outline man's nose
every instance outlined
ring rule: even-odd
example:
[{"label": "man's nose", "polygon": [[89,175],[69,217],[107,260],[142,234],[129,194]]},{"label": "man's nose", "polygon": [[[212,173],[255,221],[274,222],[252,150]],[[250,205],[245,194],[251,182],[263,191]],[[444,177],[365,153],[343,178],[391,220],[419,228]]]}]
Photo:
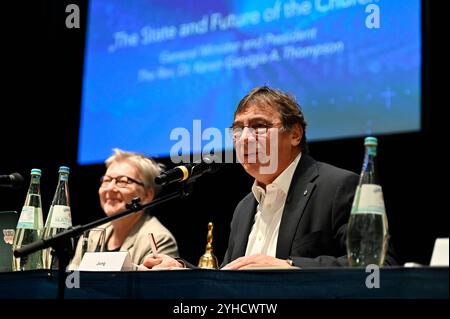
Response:
[{"label": "man's nose", "polygon": [[249,141],[251,142],[256,140],[255,136],[255,132],[253,128],[250,128],[246,126],[244,128],[243,126],[241,137],[240,135],[240,140],[245,141]]}]

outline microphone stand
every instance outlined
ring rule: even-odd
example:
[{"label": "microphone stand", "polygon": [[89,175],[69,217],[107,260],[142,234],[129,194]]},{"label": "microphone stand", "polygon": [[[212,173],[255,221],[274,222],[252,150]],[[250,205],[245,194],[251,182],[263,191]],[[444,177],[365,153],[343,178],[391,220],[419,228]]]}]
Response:
[{"label": "microphone stand", "polygon": [[52,254],[57,256],[58,260],[58,280],[58,298],[63,300],[64,296],[65,281],[67,275],[65,270],[69,263],[73,249],[72,246],[71,239],[80,236],[83,232],[95,227],[140,211],[149,208],[153,207],[176,198],[184,198],[191,194],[192,190],[192,181],[183,183],[179,190],[156,199],[146,204],[140,204],[140,198],[135,198],[126,205],[127,210],[117,213],[113,215],[104,217],[84,225],[77,225],[48,238],[39,240],[27,245],[25,245],[18,249],[14,250],[14,257],[21,257],[26,256],[34,252],[45,249],[49,247],[53,249]]}]

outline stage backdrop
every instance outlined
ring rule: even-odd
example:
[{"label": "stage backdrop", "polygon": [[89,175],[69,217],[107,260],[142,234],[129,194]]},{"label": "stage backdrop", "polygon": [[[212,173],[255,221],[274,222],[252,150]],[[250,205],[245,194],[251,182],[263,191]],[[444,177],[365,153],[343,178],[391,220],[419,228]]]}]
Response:
[{"label": "stage backdrop", "polygon": [[[234,109],[241,98],[255,86],[268,85],[291,93],[297,97],[309,123],[308,138],[313,141],[368,135],[416,131],[420,129],[421,8],[419,0],[375,1],[273,0],[269,1],[227,0],[201,1],[93,0],[89,2],[88,13],[78,153],[78,163],[83,164],[99,163],[109,155],[113,147],[135,150],[158,157],[181,153],[186,154],[203,152],[206,144],[220,150],[233,148],[227,128],[232,124]],[[174,144],[189,132],[189,144],[182,147]],[[217,128],[213,137],[209,131],[200,136],[207,128]]]}]

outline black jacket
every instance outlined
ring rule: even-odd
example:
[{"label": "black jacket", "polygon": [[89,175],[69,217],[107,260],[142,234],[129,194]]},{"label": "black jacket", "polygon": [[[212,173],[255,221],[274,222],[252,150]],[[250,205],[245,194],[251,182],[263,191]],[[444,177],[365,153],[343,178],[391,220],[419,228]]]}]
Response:
[{"label": "black jacket", "polygon": [[[303,154],[297,166],[290,186],[281,220],[276,251],[276,257],[282,259],[291,258],[296,266],[303,268],[310,267],[323,267],[344,266],[348,265],[346,247],[346,240],[347,224],[350,214],[354,193],[360,177],[352,172],[338,168],[328,164],[316,161],[310,156]],[[245,254],[249,235],[253,224],[257,206],[253,193],[249,193],[236,207],[231,224],[231,229],[228,246],[222,266]],[[384,263],[389,264],[395,264],[395,259],[390,255],[394,254],[390,251]]]}]

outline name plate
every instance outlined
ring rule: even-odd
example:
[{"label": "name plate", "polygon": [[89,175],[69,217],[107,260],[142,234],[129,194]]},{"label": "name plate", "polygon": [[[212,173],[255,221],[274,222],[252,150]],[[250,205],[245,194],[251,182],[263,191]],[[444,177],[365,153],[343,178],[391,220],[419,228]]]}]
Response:
[{"label": "name plate", "polygon": [[433,250],[432,257],[430,262],[430,266],[449,266],[449,238],[437,238],[435,241],[434,249]]},{"label": "name plate", "polygon": [[129,252],[125,251],[118,252],[86,252],[84,255],[78,268],[79,271],[130,271],[134,270],[133,266]]}]

